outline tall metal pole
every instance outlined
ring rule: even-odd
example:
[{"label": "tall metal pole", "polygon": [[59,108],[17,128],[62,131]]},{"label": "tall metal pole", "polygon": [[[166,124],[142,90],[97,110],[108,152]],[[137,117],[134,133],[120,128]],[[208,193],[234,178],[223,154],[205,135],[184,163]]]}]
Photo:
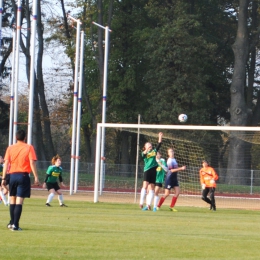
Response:
[{"label": "tall metal pole", "polygon": [[101,135],[101,128],[99,124],[97,124],[96,144],[95,164],[95,173],[94,190],[94,203],[97,203],[98,201],[98,189],[100,168],[99,165],[100,167],[99,161],[100,163],[100,153]]},{"label": "tall metal pole", "polygon": [[81,118],[82,98],[82,88],[83,82],[84,56],[84,31],[81,31],[81,35],[80,54],[80,65],[79,86],[78,99],[77,118],[77,127],[76,144],[76,148],[75,167],[75,172],[74,189],[74,193],[78,192],[77,191],[78,185],[78,176],[79,166],[79,162],[80,156],[79,158],[80,142],[80,138],[81,122]]},{"label": "tall metal pole", "polygon": [[15,63],[15,75],[14,94],[14,118],[13,137],[13,143],[17,142],[16,141],[16,136],[18,116],[18,89],[19,69],[19,49],[20,45],[21,29],[21,10],[22,12],[21,0],[18,0],[17,7],[17,12],[16,31],[17,35],[16,40],[16,44]]},{"label": "tall metal pole", "polygon": [[[72,130],[71,149],[71,159],[70,178],[70,195],[72,195],[73,191],[74,174],[75,162],[75,146],[76,126],[77,109],[78,87],[78,76],[79,58],[80,38],[80,30],[81,24],[80,20],[76,20],[77,21],[77,28],[76,45],[75,64],[74,83],[74,90],[73,109],[73,113]],[[70,16],[69,17],[74,20],[75,20],[75,19]]]},{"label": "tall metal pole", "polygon": [[30,73],[30,81],[29,88],[30,86],[29,99],[29,106],[28,125],[28,130],[27,143],[30,144],[32,143],[32,134],[33,118],[33,114],[34,108],[33,110],[34,102],[34,83],[35,75],[34,71],[35,63],[35,48],[36,32],[37,12],[37,0],[34,0],[33,3],[33,19],[31,29],[31,54]]},{"label": "tall metal pole", "polygon": [[[137,139],[137,145],[136,160],[136,164],[135,179],[135,198],[134,202],[136,203],[137,199],[137,192],[138,176],[138,168],[139,164],[138,166],[139,158],[139,152],[140,146],[139,142],[140,138],[140,128],[138,128]],[[141,115],[139,113],[138,118],[138,126],[140,123]]]},{"label": "tall metal pole", "polygon": [[16,32],[17,31],[13,30],[13,35],[12,52],[12,68],[11,81],[10,98],[10,108],[9,125],[9,147],[12,143],[13,145],[13,130],[14,112],[14,90],[15,72],[15,57],[16,39]]},{"label": "tall metal pole", "polygon": [[[103,97],[102,116],[102,123],[105,123],[106,121],[106,110],[107,90],[107,75],[108,63],[108,59],[109,39],[109,29],[107,25],[105,28],[105,46],[104,61],[104,65],[103,84]],[[102,134],[101,141],[102,139],[101,146],[101,158],[100,177],[100,192],[102,195],[103,185],[104,170],[105,146],[105,127],[102,127]]]},{"label": "tall metal pole", "polygon": [[[105,123],[106,121],[106,114],[107,86],[107,78],[108,60],[109,40],[109,32],[112,32],[112,30],[110,30],[108,26],[105,27],[95,22],[92,22],[92,23],[105,30],[105,43],[104,62],[103,82],[103,95],[102,114],[102,123]],[[105,155],[105,127],[102,127],[101,144],[101,157],[99,163],[100,161],[100,195],[102,194],[103,186],[104,163]]]}]

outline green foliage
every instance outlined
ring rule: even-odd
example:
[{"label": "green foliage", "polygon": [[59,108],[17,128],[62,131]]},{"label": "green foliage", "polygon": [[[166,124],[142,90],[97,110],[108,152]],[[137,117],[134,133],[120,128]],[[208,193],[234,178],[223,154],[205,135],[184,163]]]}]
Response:
[{"label": "green foliage", "polygon": [[144,55],[144,44],[140,41],[141,31],[149,25],[149,19],[144,8],[147,1],[132,1],[128,0],[115,3],[114,7],[113,18],[111,27],[113,31],[111,35],[111,51],[109,63],[109,90],[108,94],[109,100],[109,107],[108,111],[112,116],[110,121],[117,122],[122,122],[127,123],[136,122],[138,114],[143,112],[148,103],[146,99],[146,91],[147,87],[144,82],[143,78],[147,68],[147,64]]},{"label": "green foliage", "polygon": [[[150,62],[150,68],[144,80],[149,84],[152,94],[151,103],[151,108],[148,112],[147,117],[152,121],[164,123],[177,123],[177,116],[181,113],[185,113],[189,115],[189,123],[204,124],[216,124],[219,116],[227,116],[227,111],[229,104],[228,78],[222,76],[226,73],[231,60],[231,50],[229,46],[223,46],[223,44],[230,35],[230,31],[223,31],[224,25],[228,20],[228,18],[219,7],[216,2],[208,4],[204,1],[196,2],[193,6],[187,1],[176,1],[173,3],[161,3],[157,1],[150,1],[147,10],[152,19],[156,22],[155,28],[151,27],[149,33],[146,28],[145,35],[147,36],[146,55]],[[212,30],[208,23],[221,23],[220,30]],[[209,10],[206,6],[210,6]],[[229,52],[229,56],[225,55]]]}]

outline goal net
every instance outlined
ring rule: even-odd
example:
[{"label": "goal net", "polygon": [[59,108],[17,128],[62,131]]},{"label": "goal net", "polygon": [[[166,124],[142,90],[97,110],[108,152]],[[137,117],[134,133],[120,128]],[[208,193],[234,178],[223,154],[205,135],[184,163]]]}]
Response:
[{"label": "goal net", "polygon": [[[260,192],[260,164],[259,160],[260,152],[260,132],[257,127],[238,127],[190,126],[182,125],[178,126],[162,125],[150,125],[110,124],[99,124],[97,130],[97,140],[95,170],[95,177],[94,202],[101,201],[105,201],[131,203],[139,204],[140,191],[142,187],[143,175],[143,168],[144,164],[140,155],[142,148],[146,142],[151,142],[155,149],[158,141],[158,133],[163,131],[163,139],[160,151],[163,159],[168,159],[167,148],[173,148],[175,152],[175,157],[179,166],[186,165],[186,170],[178,172],[178,177],[181,193],[175,206],[188,206],[207,207],[206,203],[201,200],[201,187],[199,177],[199,171],[202,166],[202,160],[207,160],[211,166],[215,169],[219,176],[217,183],[216,194],[216,203],[218,208],[242,208],[255,209],[259,208]],[[100,160],[102,152],[101,137],[102,131],[105,131],[104,145],[106,160]],[[171,195],[165,203],[168,207],[171,199]],[[160,194],[162,195],[164,191],[162,187]]]}]

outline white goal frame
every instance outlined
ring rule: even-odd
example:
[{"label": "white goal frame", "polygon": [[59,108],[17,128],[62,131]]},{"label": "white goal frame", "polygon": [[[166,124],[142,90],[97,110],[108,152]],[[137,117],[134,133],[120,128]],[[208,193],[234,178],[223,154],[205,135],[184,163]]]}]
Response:
[{"label": "white goal frame", "polygon": [[97,203],[99,198],[99,177],[101,176],[102,179],[102,175],[100,172],[100,166],[102,161],[101,156],[101,145],[105,145],[102,140],[101,135],[103,129],[101,128],[125,128],[130,129],[128,128],[143,129],[153,129],[184,130],[201,130],[234,131],[260,131],[260,127],[233,126],[212,126],[190,125],[162,125],[140,124],[130,124],[110,123],[98,123],[97,126],[96,144],[95,165],[95,170],[94,193],[94,203]]}]

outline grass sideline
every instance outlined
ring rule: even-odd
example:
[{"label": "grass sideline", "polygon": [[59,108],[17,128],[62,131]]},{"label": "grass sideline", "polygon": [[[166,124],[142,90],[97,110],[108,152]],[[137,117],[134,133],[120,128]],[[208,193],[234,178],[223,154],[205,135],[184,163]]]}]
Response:
[{"label": "grass sideline", "polygon": [[6,228],[9,218],[9,208],[0,204],[0,221],[2,242],[1,251],[2,258],[6,260],[11,259],[21,260],[38,259],[148,259],[237,259],[242,260],[259,259],[260,223],[260,211],[232,210],[223,209],[212,212],[205,208],[185,207],[177,207],[179,212],[170,212],[165,204],[159,212],[142,211],[132,204],[95,203],[79,201],[67,201],[68,208],[59,207],[56,196],[52,203],[53,207],[49,208],[45,207],[45,199],[26,199],[20,224],[24,231],[19,232],[12,232]]}]

